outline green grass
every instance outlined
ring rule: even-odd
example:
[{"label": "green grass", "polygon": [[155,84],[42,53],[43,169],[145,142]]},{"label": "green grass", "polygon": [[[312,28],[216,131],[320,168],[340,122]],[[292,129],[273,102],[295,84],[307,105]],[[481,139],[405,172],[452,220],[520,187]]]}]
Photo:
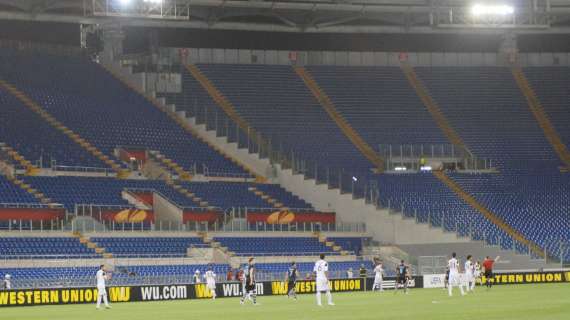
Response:
[{"label": "green grass", "polygon": [[81,305],[23,307],[14,307],[0,308],[0,319],[14,320],[21,319],[104,319],[155,320],[194,319],[231,320],[246,319],[251,320],[260,319],[269,320],[292,319],[330,320],[341,319],[414,319],[418,320],[471,319],[485,320],[500,319],[570,319],[570,284],[543,284],[541,285],[526,285],[496,286],[491,291],[478,287],[475,293],[462,297],[455,288],[453,297],[448,297],[444,289],[420,289],[412,290],[409,295],[398,294],[394,295],[392,290],[381,293],[340,293],[332,295],[337,306],[317,308],[314,295],[300,295],[299,301],[289,300],[283,296],[259,297],[260,306],[245,305],[240,306],[237,298],[225,298],[214,301],[208,300],[192,300],[161,302],[131,303],[115,303],[110,310],[95,310],[94,304]]}]

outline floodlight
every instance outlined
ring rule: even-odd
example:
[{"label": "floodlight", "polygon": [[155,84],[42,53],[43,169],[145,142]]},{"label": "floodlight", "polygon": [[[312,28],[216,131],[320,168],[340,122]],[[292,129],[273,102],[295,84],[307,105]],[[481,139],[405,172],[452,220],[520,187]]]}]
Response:
[{"label": "floodlight", "polygon": [[126,6],[130,4],[131,0],[119,0],[119,2],[122,6]]},{"label": "floodlight", "polygon": [[353,175],[352,179],[355,183],[358,179],[354,176]]},{"label": "floodlight", "polygon": [[496,5],[476,4],[471,7],[471,14],[476,17],[485,16],[506,16],[514,14],[514,7],[509,5],[504,4]]}]

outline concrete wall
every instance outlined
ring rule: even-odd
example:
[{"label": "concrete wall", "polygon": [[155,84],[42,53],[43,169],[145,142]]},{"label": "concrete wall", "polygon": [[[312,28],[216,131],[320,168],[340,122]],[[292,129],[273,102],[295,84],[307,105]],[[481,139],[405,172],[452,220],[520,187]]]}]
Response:
[{"label": "concrete wall", "polygon": [[[290,57],[293,51],[264,50],[251,50],[196,48],[187,48],[187,56],[181,56],[179,52],[180,48],[161,48],[159,63],[168,64],[181,62],[187,63],[263,64],[292,65]],[[296,59],[295,63],[302,65],[327,65],[350,66],[399,66],[399,52],[359,52],[337,51],[295,51]],[[407,53],[409,62],[417,66],[500,66],[507,65],[507,59],[504,53],[484,53],[480,52],[464,53],[445,52],[419,53]],[[518,62],[523,66],[549,66],[553,65],[570,66],[570,53],[562,52],[556,53],[524,53],[518,54]]]},{"label": "concrete wall", "polygon": [[183,210],[172,203],[155,192],[153,195],[153,203],[155,219],[155,224],[159,225],[161,221],[166,226],[170,226],[174,227],[182,224],[183,218]]}]

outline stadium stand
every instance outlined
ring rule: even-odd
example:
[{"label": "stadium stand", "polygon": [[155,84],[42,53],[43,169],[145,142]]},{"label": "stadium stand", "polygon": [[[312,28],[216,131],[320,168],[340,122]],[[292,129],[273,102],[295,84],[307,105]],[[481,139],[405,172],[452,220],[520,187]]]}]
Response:
[{"label": "stadium stand", "polygon": [[[302,158],[308,160],[320,160],[332,167],[359,168],[368,169],[371,165],[342,133],[311,94],[290,66],[207,64],[199,64],[200,69],[232,103],[240,115],[272,142],[275,150],[293,151]],[[195,114],[199,111],[196,106],[205,106],[215,110],[219,109],[201,86],[185,69],[183,74],[183,94],[163,94],[169,103],[174,103],[182,110]],[[324,145],[322,141],[335,141],[334,145]]]},{"label": "stadium stand", "polygon": [[491,159],[503,170],[552,170],[557,168],[559,161],[530,111],[524,97],[517,86],[509,68],[503,67],[416,67],[416,71],[419,77],[425,84],[453,127],[459,131],[461,136],[472,152],[479,157]]},{"label": "stadium stand", "polygon": [[352,67],[330,66],[311,66],[307,68],[321,87],[333,101],[337,109],[370,145],[374,146],[376,150],[379,144],[403,145],[418,144],[444,144],[448,143],[445,137],[432,119],[429,113],[409,84],[400,68],[396,67]]},{"label": "stadium stand", "polygon": [[428,223],[433,226],[441,227],[447,231],[454,231],[463,236],[469,236],[474,240],[484,240],[489,244],[500,245],[504,248],[513,248],[512,238],[485,218],[473,208],[461,200],[439,180],[430,173],[422,173],[418,174],[400,174],[382,175],[377,178],[379,188],[383,191],[380,197],[382,206],[402,211],[403,215],[409,217],[415,217],[419,222]]},{"label": "stadium stand", "polygon": [[567,85],[570,80],[570,68],[559,66],[557,67],[528,67],[523,70],[526,75],[539,99],[544,110],[545,110],[558,133],[570,149],[570,119],[568,116],[568,108],[566,102],[570,97],[570,93],[568,90]]},{"label": "stadium stand", "polygon": [[[140,189],[153,190],[160,193],[173,202],[182,207],[197,207],[196,203],[190,198],[172,188],[164,182],[159,180],[125,179],[118,179],[98,177],[80,177],[70,176],[48,177],[36,176],[32,177],[24,177],[24,181],[35,187],[56,202],[64,204],[68,211],[74,212],[76,204],[115,205],[132,206],[122,198],[121,192],[126,189]],[[256,186],[264,190],[271,191],[271,195],[290,208],[299,208],[312,209],[309,205],[277,185],[265,185],[250,183],[226,182],[184,182],[180,184],[213,206],[224,208],[239,207],[262,208],[270,208],[271,205],[247,189]]]},{"label": "stadium stand", "polygon": [[315,256],[320,253],[337,254],[332,248],[328,247],[323,243],[319,242],[317,238],[301,237],[214,237],[214,241],[218,242],[229,250],[235,253],[239,256],[253,256],[287,255],[296,256],[311,255]]},{"label": "stadium stand", "polygon": [[[4,79],[12,83],[54,116],[79,134],[95,144],[105,155],[113,155],[115,147],[124,146],[136,146],[159,151],[167,157],[174,160],[190,172],[195,168],[200,172],[207,166],[209,174],[218,174],[249,175],[244,170],[186,131],[153,105],[141,95],[130,89],[97,64],[77,57],[61,57],[53,55],[35,55],[3,49],[0,58],[0,69]],[[72,111],[81,107],[81,113]]]},{"label": "stadium stand", "polygon": [[39,116],[30,110],[14,97],[0,88],[0,104],[4,105],[0,112],[0,140],[7,143],[14,148],[25,158],[33,163],[41,163],[41,167],[52,167],[52,165],[65,166],[77,166],[99,168],[104,168],[108,167],[105,163],[94,157],[85,150],[71,140],[61,132],[53,128]]},{"label": "stadium stand", "polygon": [[546,250],[552,257],[560,257],[560,240],[567,239],[570,228],[570,221],[568,217],[568,208],[570,208],[570,175],[557,173],[524,173],[518,172],[515,174],[511,173],[495,174],[473,174],[455,173],[450,176],[482,203],[498,215],[510,225]]},{"label": "stadium stand", "polygon": [[25,258],[30,259],[68,258],[78,257],[85,258],[94,258],[101,257],[101,255],[96,254],[94,249],[89,248],[81,243],[78,238],[68,237],[0,237],[0,259],[21,259]]},{"label": "stadium stand", "polygon": [[0,204],[38,204],[40,203],[36,197],[10,182],[4,175],[0,175]]},{"label": "stadium stand", "polygon": [[195,246],[203,247],[206,245],[201,238],[195,237],[96,237],[89,239],[100,247],[105,248],[105,252],[112,253],[114,257],[127,257],[131,256],[138,257],[183,257],[187,255],[187,251],[190,247]]}]

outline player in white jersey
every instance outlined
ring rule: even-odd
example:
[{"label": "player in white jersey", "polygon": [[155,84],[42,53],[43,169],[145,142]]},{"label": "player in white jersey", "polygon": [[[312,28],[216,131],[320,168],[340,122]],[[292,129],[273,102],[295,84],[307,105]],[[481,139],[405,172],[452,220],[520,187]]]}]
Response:
[{"label": "player in white jersey", "polygon": [[378,290],[382,292],[383,290],[382,281],[383,283],[383,265],[381,260],[379,260],[376,265],[374,269],[375,277],[373,286],[372,291]]},{"label": "player in white jersey", "polygon": [[316,291],[317,305],[322,307],[321,300],[321,292],[325,290],[327,298],[328,302],[328,305],[334,305],[332,300],[332,296],[330,290],[328,276],[328,263],[324,260],[325,256],[324,254],[320,254],[320,259],[316,262],[313,270],[316,274]]},{"label": "player in white jersey", "polygon": [[101,303],[101,299],[103,299],[105,306],[105,308],[110,309],[110,308],[107,297],[106,288],[106,280],[108,280],[108,276],[105,270],[104,269],[104,265],[101,265],[99,270],[97,271],[96,275],[97,289],[98,293],[97,298],[97,303],[96,308],[99,309]]},{"label": "player in white jersey", "polygon": [[6,273],[3,282],[2,289],[7,290],[11,290],[12,287],[11,282],[11,275]]},{"label": "player in white jersey", "polygon": [[479,261],[476,261],[474,265],[474,285],[473,285],[475,288],[475,285],[478,281],[481,285],[481,265]]},{"label": "player in white jersey", "polygon": [[196,269],[194,274],[193,276],[193,280],[195,284],[197,284],[201,283],[201,275],[200,270]]},{"label": "player in white jersey", "polygon": [[472,261],[472,256],[468,255],[466,261],[464,265],[464,279],[463,277],[464,284],[466,288],[466,291],[473,291],[474,289],[475,284],[474,269],[475,267]]},{"label": "player in white jersey", "polygon": [[212,269],[212,266],[209,266],[208,269],[205,274],[206,286],[211,292],[212,294],[212,299],[216,299],[216,280],[215,278],[216,276]]},{"label": "player in white jersey", "polygon": [[454,286],[458,286],[462,295],[464,295],[465,294],[461,283],[461,279],[459,271],[459,263],[457,259],[456,258],[456,254],[454,251],[452,254],[452,258],[448,261],[449,275],[448,292],[449,296],[452,296],[452,290]]}]

